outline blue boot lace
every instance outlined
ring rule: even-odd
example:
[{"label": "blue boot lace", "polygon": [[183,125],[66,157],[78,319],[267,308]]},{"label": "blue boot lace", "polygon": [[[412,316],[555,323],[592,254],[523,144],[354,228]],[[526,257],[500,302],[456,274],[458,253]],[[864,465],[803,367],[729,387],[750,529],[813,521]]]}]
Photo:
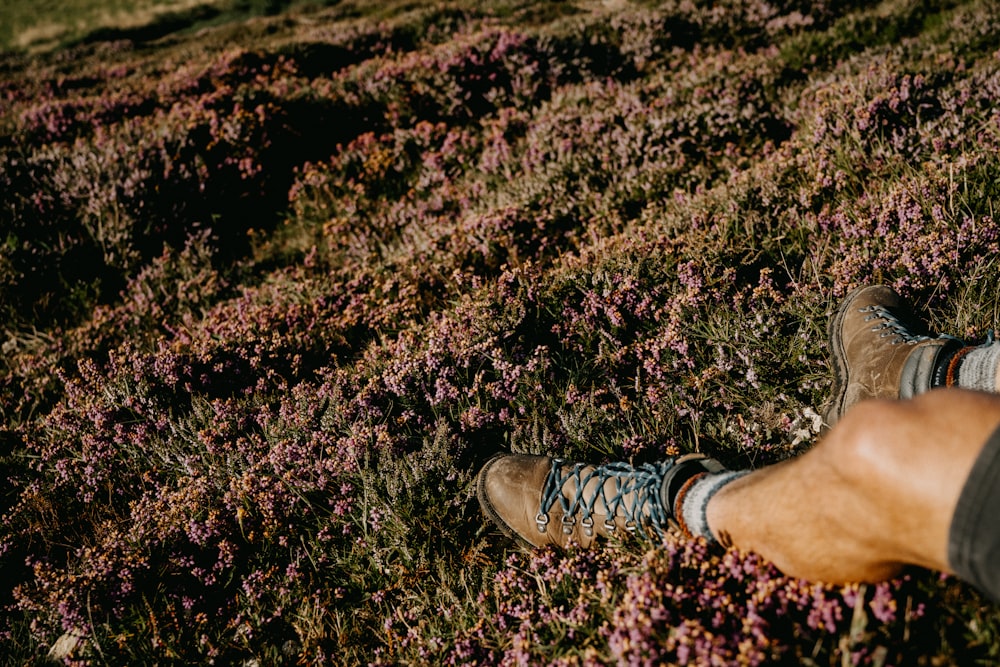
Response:
[{"label": "blue boot lace", "polygon": [[[626,529],[649,537],[646,531],[647,526],[652,528],[658,536],[663,537],[669,514],[662,504],[660,494],[665,474],[674,466],[672,460],[635,467],[622,462],[593,467],[582,463],[566,464],[562,459],[554,459],[543,489],[540,507],[536,520],[539,532],[545,533],[550,520],[548,513],[558,500],[563,513],[562,522],[563,533],[572,534],[578,520],[587,537],[593,536],[595,511],[600,498],[607,510],[602,524],[610,534],[616,530],[615,516],[624,518]],[[576,490],[568,497],[563,492],[564,485],[572,479]],[[589,494],[583,493],[590,486]]]},{"label": "blue boot lace", "polygon": [[[871,332],[880,332],[878,337],[883,338],[894,337],[890,342],[891,345],[905,344],[915,344],[933,338],[929,336],[914,334],[888,309],[878,304],[873,304],[857,309],[861,313],[867,313],[864,322],[877,320],[881,322],[871,327]],[[987,339],[983,346],[993,342],[994,332],[990,330],[987,335]],[[961,342],[960,339],[947,335],[939,335],[938,339],[951,339]]]},{"label": "blue boot lace", "polygon": [[876,320],[880,322],[871,327],[871,332],[878,332],[880,338],[891,338],[890,345],[906,344],[914,344],[931,338],[927,336],[913,334],[890,310],[880,305],[874,304],[857,309],[861,313],[867,313],[864,322]]}]

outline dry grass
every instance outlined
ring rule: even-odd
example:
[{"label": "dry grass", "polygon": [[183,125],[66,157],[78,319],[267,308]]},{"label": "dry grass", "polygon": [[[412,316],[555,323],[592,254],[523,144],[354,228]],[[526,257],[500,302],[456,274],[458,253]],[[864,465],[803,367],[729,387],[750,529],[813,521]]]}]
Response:
[{"label": "dry grass", "polygon": [[0,9],[0,46],[30,52],[48,51],[65,43],[85,36],[96,31],[109,29],[128,30],[151,25],[173,14],[181,14],[204,8],[224,9],[233,4],[230,0],[136,0],[132,2],[100,2],[96,0],[78,0],[61,4],[57,11],[50,12],[38,11],[33,3],[16,0],[9,0]]}]

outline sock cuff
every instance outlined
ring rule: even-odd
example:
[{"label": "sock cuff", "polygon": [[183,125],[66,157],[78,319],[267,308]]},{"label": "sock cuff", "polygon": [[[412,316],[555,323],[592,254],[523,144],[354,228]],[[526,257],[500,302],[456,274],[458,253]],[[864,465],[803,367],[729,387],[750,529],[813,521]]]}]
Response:
[{"label": "sock cuff", "polygon": [[990,392],[996,392],[997,369],[1000,364],[1000,344],[991,343],[986,345],[975,347],[951,362],[956,365],[954,371],[949,370],[949,375],[954,375],[954,384],[964,388]]},{"label": "sock cuff", "polygon": [[727,484],[750,473],[749,469],[703,474],[691,479],[680,491],[675,502],[675,515],[682,530],[686,535],[703,537],[710,542],[716,541],[715,537],[708,526],[707,515],[707,506],[712,497]]},{"label": "sock cuff", "polygon": [[964,357],[976,348],[972,346],[967,346],[956,351],[947,359],[947,363],[942,362],[942,365],[945,369],[945,380],[943,384],[946,386],[955,386],[958,382],[958,369],[961,364]]},{"label": "sock cuff", "polygon": [[687,537],[691,538],[695,536],[684,515],[685,501],[689,492],[695,483],[706,477],[710,473],[704,472],[696,475],[686,481],[677,493],[674,502],[674,515],[683,534]]}]

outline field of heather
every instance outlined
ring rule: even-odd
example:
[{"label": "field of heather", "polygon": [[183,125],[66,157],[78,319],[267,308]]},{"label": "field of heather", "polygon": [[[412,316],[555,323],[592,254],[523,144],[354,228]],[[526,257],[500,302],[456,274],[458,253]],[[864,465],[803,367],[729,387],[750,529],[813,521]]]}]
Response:
[{"label": "field of heather", "polygon": [[[639,463],[697,449],[736,467],[762,466],[800,453],[815,443],[830,377],[826,321],[846,291],[877,279],[915,302],[934,330],[978,338],[1000,320],[1000,5],[992,0],[899,0],[813,3],[790,0],[326,2],[137,2],[136,11],[65,17],[58,9],[0,38],[0,651],[8,664],[42,664],[54,656],[68,664],[396,665],[605,664],[974,665],[1000,661],[1000,610],[956,579],[919,569],[880,585],[827,586],[788,578],[759,557],[691,541],[660,545],[636,540],[593,551],[523,551],[484,523],[471,484],[481,462],[500,449]],[[34,17],[18,0],[0,10],[2,23]]]}]

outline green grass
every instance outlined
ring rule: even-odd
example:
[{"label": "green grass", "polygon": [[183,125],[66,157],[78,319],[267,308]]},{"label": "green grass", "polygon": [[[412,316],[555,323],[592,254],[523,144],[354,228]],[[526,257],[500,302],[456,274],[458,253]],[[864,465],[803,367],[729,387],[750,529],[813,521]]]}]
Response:
[{"label": "green grass", "polygon": [[126,30],[147,27],[165,19],[221,6],[226,0],[38,0],[6,0],[0,7],[0,49],[49,49],[86,36],[98,30]]},{"label": "green grass", "polygon": [[335,3],[339,0],[39,0],[5,0],[0,6],[0,50],[41,52],[80,42],[120,38],[144,41],[174,33],[242,20],[248,17],[274,15],[293,6],[316,8]]}]

